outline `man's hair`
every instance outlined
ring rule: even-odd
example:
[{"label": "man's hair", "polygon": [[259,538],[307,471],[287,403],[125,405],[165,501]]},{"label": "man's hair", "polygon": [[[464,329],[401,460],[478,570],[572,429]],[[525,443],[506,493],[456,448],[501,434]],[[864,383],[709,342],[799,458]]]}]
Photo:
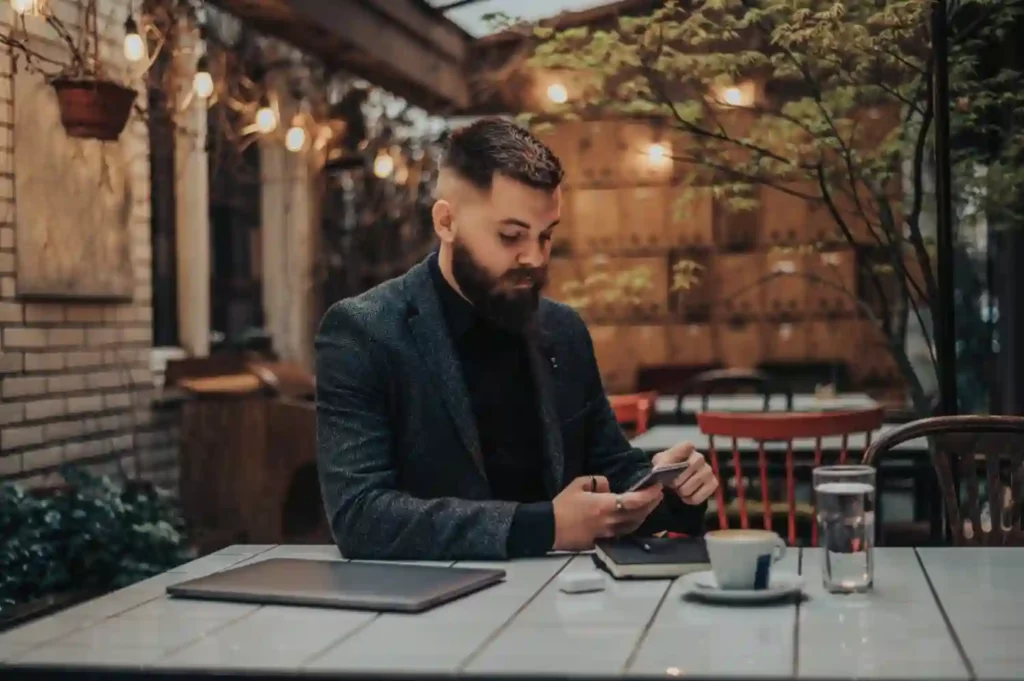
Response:
[{"label": "man's hair", "polygon": [[479,189],[486,190],[490,188],[495,174],[500,174],[537,189],[553,191],[560,185],[564,175],[560,162],[549,148],[524,128],[502,118],[486,117],[453,132],[449,136],[441,164],[441,169],[449,169]]}]

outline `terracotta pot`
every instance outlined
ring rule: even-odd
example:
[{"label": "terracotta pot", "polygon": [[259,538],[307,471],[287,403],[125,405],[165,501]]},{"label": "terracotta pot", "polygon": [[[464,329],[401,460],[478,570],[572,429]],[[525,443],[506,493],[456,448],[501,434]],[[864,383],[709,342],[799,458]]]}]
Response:
[{"label": "terracotta pot", "polygon": [[137,95],[136,91],[111,81],[85,78],[68,78],[60,77],[50,82],[56,92],[63,126],[69,136],[107,141],[116,141],[125,127]]}]

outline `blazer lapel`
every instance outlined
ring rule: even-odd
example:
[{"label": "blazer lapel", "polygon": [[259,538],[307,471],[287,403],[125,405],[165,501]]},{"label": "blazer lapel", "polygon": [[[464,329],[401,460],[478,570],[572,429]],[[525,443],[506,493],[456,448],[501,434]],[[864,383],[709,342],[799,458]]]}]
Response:
[{"label": "blazer lapel", "polygon": [[462,373],[426,263],[421,263],[408,273],[407,286],[410,299],[418,310],[409,321],[412,333],[424,362],[429,368],[438,393],[451,414],[461,438],[481,474],[486,479],[483,458],[474,416]]},{"label": "blazer lapel", "polygon": [[564,472],[564,457],[563,444],[556,407],[555,391],[551,372],[554,368],[555,359],[550,341],[543,329],[537,328],[529,337],[528,345],[532,371],[535,380],[545,444],[545,452],[547,463],[547,475],[545,481],[549,494],[553,497],[561,490]]}]

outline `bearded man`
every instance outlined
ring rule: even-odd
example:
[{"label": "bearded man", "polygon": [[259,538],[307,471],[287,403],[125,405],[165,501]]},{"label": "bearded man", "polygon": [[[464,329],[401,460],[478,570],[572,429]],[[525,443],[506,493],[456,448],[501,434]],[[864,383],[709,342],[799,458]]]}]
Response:
[{"label": "bearded man", "polygon": [[689,467],[670,485],[626,491],[652,468],[652,459],[628,445],[601,384],[589,331],[575,310],[541,296],[561,208],[563,171],[555,155],[530,133],[505,120],[487,117],[452,133],[441,165],[432,217],[440,248],[407,273],[353,298],[336,303],[325,314],[316,338],[318,471],[325,508],[334,539],[345,557],[385,559],[505,559],[592,548],[596,539],[664,530],[700,534],[707,500],[719,485],[708,463],[688,442],[655,455],[654,465],[690,461]]}]

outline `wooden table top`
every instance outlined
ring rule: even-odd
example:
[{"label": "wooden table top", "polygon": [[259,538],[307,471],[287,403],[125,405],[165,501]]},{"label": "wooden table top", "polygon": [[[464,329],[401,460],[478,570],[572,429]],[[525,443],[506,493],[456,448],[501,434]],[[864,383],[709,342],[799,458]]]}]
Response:
[{"label": "wooden table top", "polygon": [[147,671],[218,674],[221,679],[259,672],[269,678],[329,674],[351,678],[369,673],[411,679],[457,675],[469,678],[581,676],[585,678],[695,676],[735,679],[762,677],[869,679],[971,679],[1024,678],[1024,651],[1019,644],[1024,625],[1024,591],[1020,590],[1024,548],[880,548],[875,553],[875,592],[862,596],[827,595],[821,587],[821,550],[792,548],[775,569],[805,576],[805,600],[760,607],[712,606],[682,598],[689,580],[607,581],[604,592],[569,595],[558,590],[557,577],[565,572],[594,570],[589,554],[563,554],[506,563],[458,563],[507,569],[505,583],[417,615],[169,599],[164,590],[170,584],[268,557],[342,560],[333,546],[233,546],[153,578],[0,635],[0,673],[48,668],[69,671],[130,670],[140,678]]}]

